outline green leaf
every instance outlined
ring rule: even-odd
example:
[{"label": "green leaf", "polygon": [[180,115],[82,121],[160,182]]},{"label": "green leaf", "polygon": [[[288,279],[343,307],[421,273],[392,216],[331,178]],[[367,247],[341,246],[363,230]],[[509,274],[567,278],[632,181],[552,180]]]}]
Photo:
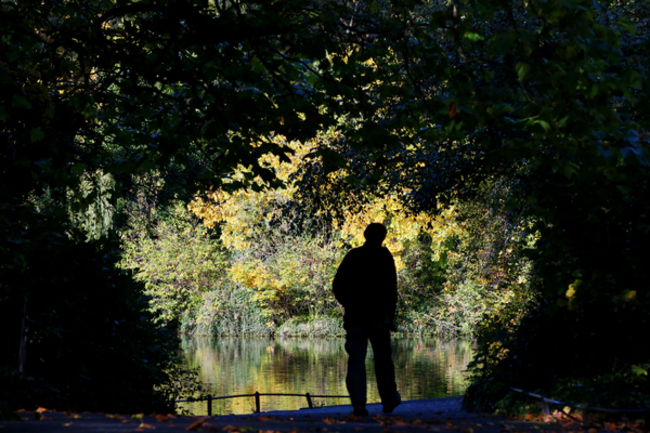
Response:
[{"label": "green leaf", "polygon": [[627,18],[626,17],[622,17],[618,20],[618,24],[626,31],[633,35],[637,34],[636,33],[636,28],[634,24]]},{"label": "green leaf", "polygon": [[484,36],[476,32],[466,32],[463,36],[464,36],[464,38],[468,39],[473,42],[475,42],[479,40],[484,40]]},{"label": "green leaf", "polygon": [[529,63],[523,62],[519,62],[516,66],[517,75],[519,80],[524,80],[526,76],[527,76],[531,69],[531,65]]},{"label": "green leaf", "polygon": [[0,106],[0,121],[5,122],[10,118],[10,111],[5,108],[4,106]]},{"label": "green leaf", "polygon": [[41,128],[34,128],[30,130],[30,141],[33,142],[41,141],[45,136],[45,134],[39,129]]},{"label": "green leaf", "polygon": [[71,173],[75,176],[81,176],[85,171],[87,166],[83,163],[77,163],[70,169]]},{"label": "green leaf", "polygon": [[537,120],[535,123],[541,126],[547,133],[551,128],[551,127],[549,123],[543,120]]},{"label": "green leaf", "polygon": [[27,100],[27,98],[21,95],[14,95],[12,101],[12,107],[17,108],[22,108],[31,109],[32,107],[31,103]]}]

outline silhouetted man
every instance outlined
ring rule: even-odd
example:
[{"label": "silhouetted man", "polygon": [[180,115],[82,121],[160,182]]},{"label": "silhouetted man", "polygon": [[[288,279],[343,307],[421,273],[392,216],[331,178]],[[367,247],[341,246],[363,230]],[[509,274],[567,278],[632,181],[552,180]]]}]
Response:
[{"label": "silhouetted man", "polygon": [[381,224],[372,222],[364,232],[365,244],[348,252],[340,266],[333,281],[333,288],[336,299],[345,308],[344,321],[344,328],[346,332],[345,348],[349,356],[346,383],[351,399],[354,415],[365,416],[369,414],[366,408],[366,375],[365,362],[368,340],[370,340],[374,355],[376,378],[384,413],[390,413],[401,403],[401,397],[396,388],[394,368],[390,344],[390,331],[395,331],[393,321],[397,298],[397,284],[395,264],[392,256],[388,249],[382,246],[388,230]]}]

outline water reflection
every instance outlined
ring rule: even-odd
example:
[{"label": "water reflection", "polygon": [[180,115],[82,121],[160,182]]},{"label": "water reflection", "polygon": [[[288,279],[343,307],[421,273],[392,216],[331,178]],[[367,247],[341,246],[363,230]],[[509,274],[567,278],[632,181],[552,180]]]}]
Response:
[{"label": "water reflection", "polygon": [[[347,395],[345,380],[347,358],[342,339],[219,339],[195,338],[182,342],[185,354],[191,366],[200,368],[200,380],[212,396],[255,393],[307,393],[325,395]],[[395,339],[392,344],[398,388],[405,400],[462,395],[467,385],[464,372],[473,352],[471,342],[467,341],[442,342],[434,339]],[[213,414],[233,414],[252,413],[254,406],[254,398],[239,398],[214,401]],[[296,409],[307,406],[305,397],[261,397],[261,411]],[[375,383],[371,349],[367,360],[368,376],[368,403],[380,402]],[[184,407],[195,414],[206,414],[206,403],[194,403]],[[315,399],[315,405],[345,404],[350,400],[342,399]]]}]

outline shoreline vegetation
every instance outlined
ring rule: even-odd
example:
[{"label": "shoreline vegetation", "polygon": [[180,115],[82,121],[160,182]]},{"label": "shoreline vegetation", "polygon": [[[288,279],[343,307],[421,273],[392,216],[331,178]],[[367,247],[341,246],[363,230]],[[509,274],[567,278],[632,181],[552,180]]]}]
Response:
[{"label": "shoreline vegetation", "polygon": [[[345,212],[342,220],[328,222],[318,215],[298,217],[289,205],[296,202],[290,187],[279,188],[263,187],[257,191],[239,191],[231,196],[221,192],[202,197],[196,196],[189,206],[174,200],[165,207],[154,208],[130,206],[128,223],[121,233],[123,255],[120,267],[133,272],[136,280],[144,284],[151,308],[160,324],[177,323],[181,332],[190,335],[259,335],[312,336],[342,335],[342,310],[333,297],[331,282],[340,261],[349,249],[363,242],[363,230],[370,221],[383,221],[390,230],[385,244],[395,256],[398,275],[398,300],[396,326],[400,332],[412,335],[435,335],[447,338],[476,336],[481,322],[508,318],[514,327],[534,299],[531,283],[531,265],[523,251],[536,241],[524,220],[516,224],[504,214],[490,212],[483,201],[463,202],[439,210],[437,215],[411,214],[395,204],[393,198],[364,198],[355,211]],[[486,191],[492,199],[506,193],[495,188]]]}]

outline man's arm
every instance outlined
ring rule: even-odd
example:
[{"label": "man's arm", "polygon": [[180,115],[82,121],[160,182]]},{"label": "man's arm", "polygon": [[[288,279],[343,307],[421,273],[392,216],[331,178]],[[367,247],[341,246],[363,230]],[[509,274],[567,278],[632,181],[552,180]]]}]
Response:
[{"label": "man's arm", "polygon": [[387,248],[386,251],[386,286],[387,290],[386,295],[387,299],[386,306],[386,316],[385,320],[392,331],[396,331],[394,323],[394,319],[397,301],[397,281],[396,268],[393,256]]},{"label": "man's arm", "polygon": [[348,300],[348,296],[349,292],[348,287],[350,279],[350,267],[349,252],[343,260],[339,266],[336,273],[332,283],[333,289],[334,294],[337,301],[344,307],[346,306]]}]

